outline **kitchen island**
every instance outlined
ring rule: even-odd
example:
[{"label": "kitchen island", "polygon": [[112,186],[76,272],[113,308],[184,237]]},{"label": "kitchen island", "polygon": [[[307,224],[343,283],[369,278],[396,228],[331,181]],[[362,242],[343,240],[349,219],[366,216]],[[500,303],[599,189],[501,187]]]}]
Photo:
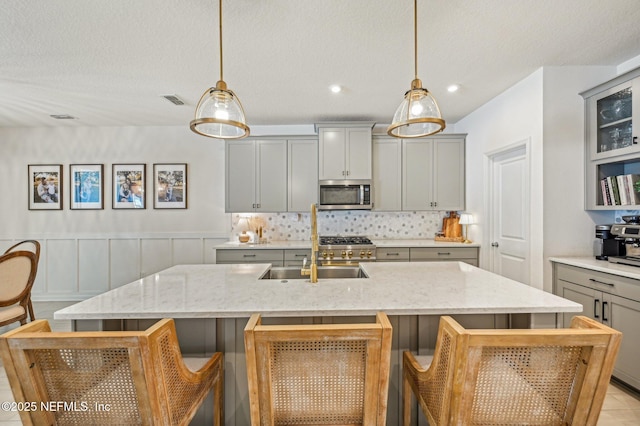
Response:
[{"label": "kitchen island", "polygon": [[582,312],[581,305],[461,262],[361,263],[361,268],[368,278],[322,279],[314,285],[304,279],[274,280],[259,279],[271,268],[270,264],[204,265],[178,265],[56,312],[53,318],[71,320],[76,330],[143,329],[162,317],[175,318],[180,341],[183,352],[202,355],[221,350],[225,355],[225,407],[226,425],[249,425],[247,384],[244,354],[243,330],[250,314],[260,312],[267,321],[298,323],[372,321],[375,312],[381,310],[389,315],[393,328],[393,335],[388,414],[388,425],[399,424],[401,412],[401,375],[402,353],[405,349],[427,354],[434,349],[439,315],[452,315],[466,327],[500,328],[526,323],[530,315],[550,315],[555,323],[555,314],[565,312]]}]

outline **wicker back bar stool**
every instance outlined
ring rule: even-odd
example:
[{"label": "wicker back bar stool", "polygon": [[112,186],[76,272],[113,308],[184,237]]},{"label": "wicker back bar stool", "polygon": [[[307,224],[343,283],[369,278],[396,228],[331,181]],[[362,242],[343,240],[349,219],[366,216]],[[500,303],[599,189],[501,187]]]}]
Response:
[{"label": "wicker back bar stool", "polygon": [[540,425],[596,425],[615,362],[622,337],[621,333],[584,316],[575,316],[569,329],[488,330],[467,330],[450,317],[441,317],[434,356],[421,362],[409,351],[403,354],[403,421],[405,426],[409,426],[411,413],[411,394],[415,395],[422,410],[431,426],[519,424]]},{"label": "wicker back bar stool", "polygon": [[22,423],[26,425],[188,425],[209,392],[214,389],[214,425],[221,426],[223,422],[223,357],[220,352],[198,363],[200,368],[195,372],[186,366],[178,345],[173,319],[163,319],[144,331],[70,332],[51,332],[47,320],[36,320],[0,336],[0,352],[16,403],[29,408],[19,411]]},{"label": "wicker back bar stool", "polygon": [[260,315],[254,314],[250,319],[245,329],[245,345],[252,425],[385,425],[386,419],[392,328],[385,313],[377,313],[375,323],[359,324],[277,325],[262,325]]}]

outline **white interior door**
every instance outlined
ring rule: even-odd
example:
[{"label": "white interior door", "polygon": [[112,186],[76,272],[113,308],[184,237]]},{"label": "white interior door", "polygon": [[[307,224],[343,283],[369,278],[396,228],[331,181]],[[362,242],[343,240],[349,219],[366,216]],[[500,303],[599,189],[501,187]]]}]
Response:
[{"label": "white interior door", "polygon": [[490,220],[490,263],[492,272],[499,274],[526,284],[530,284],[530,210],[529,205],[530,195],[529,162],[527,144],[523,143],[513,148],[496,153],[489,157],[490,181],[490,194],[489,211],[487,216]]}]

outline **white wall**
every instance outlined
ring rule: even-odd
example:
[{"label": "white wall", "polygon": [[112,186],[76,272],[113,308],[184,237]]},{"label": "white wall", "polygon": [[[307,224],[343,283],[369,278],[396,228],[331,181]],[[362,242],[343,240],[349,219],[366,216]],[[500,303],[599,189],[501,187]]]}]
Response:
[{"label": "white wall", "polygon": [[489,268],[490,247],[486,201],[485,160],[488,153],[528,140],[530,148],[531,186],[531,233],[532,239],[531,252],[533,260],[530,283],[535,287],[542,288],[542,231],[542,128],[543,124],[541,112],[543,103],[542,89],[543,73],[540,69],[478,109],[457,123],[455,127],[456,132],[468,133],[466,148],[467,174],[466,186],[467,194],[467,211],[473,213],[477,219],[477,224],[470,227],[471,240],[482,242],[481,259],[481,267]]},{"label": "white wall", "polygon": [[[24,129],[0,128],[0,181],[4,183],[0,205],[0,253],[15,241],[32,238],[41,241],[42,249],[37,278],[33,290],[33,300],[79,300],[114,288],[179,263],[214,263],[214,245],[227,241],[231,225],[230,215],[224,213],[224,142],[195,135],[185,127],[107,127],[101,128],[73,127]],[[112,167],[114,163],[145,163],[147,168],[147,208],[143,210],[112,210]],[[28,210],[28,164],[63,164],[63,210]],[[69,210],[70,191],[69,164],[104,164],[104,210]],[[153,163],[187,163],[187,209],[154,209],[152,193]]]},{"label": "white wall", "polygon": [[551,275],[547,257],[555,255],[591,255],[595,223],[606,223],[610,218],[584,212],[584,106],[579,93],[614,76],[615,67],[551,67],[538,70],[469,115],[456,124],[455,131],[467,133],[467,210],[477,215],[479,223],[471,227],[472,239],[483,242],[481,265],[488,268],[490,235],[486,235],[487,225],[484,181],[477,177],[487,175],[484,165],[486,154],[525,140],[530,140],[531,192],[531,285],[551,291]]},{"label": "white wall", "polygon": [[[108,233],[209,233],[227,235],[230,229],[230,216],[224,213],[224,142],[196,135],[186,125],[182,127],[67,127],[26,129],[0,128],[0,180],[3,184],[1,208],[0,236],[39,236],[43,234]],[[147,208],[143,210],[112,210],[111,205],[111,173],[113,163],[145,163],[147,167]],[[63,211],[28,210],[27,170],[28,164],[63,164]],[[187,182],[188,206],[186,210],[157,210],[153,208],[152,187],[151,182],[154,163],[188,163]],[[91,211],[69,209],[69,164],[105,164],[104,209]]]},{"label": "white wall", "polygon": [[[593,243],[595,235],[594,224],[614,223],[613,212],[585,212],[585,143],[584,102],[579,93],[589,89],[615,76],[613,67],[544,67],[544,104],[543,113],[544,131],[543,135],[544,145],[544,224],[543,228],[544,242],[544,259],[555,256],[591,256],[593,252]],[[544,276],[545,290],[551,291],[552,281],[552,271],[550,262],[544,261]]]}]

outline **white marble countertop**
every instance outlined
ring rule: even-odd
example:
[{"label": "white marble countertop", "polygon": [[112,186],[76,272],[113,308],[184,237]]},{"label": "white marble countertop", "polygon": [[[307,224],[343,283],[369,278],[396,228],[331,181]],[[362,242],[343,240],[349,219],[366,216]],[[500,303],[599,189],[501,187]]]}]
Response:
[{"label": "white marble countertop", "polygon": [[474,243],[464,243],[454,242],[436,241],[433,239],[372,239],[372,242],[378,247],[459,247],[463,248],[468,247],[473,247],[475,248],[480,247],[480,244]]},{"label": "white marble countertop", "polygon": [[[436,241],[433,239],[379,239],[371,238],[372,242],[378,247],[481,247],[476,243],[465,244],[464,243]],[[241,243],[237,241],[230,241],[214,246],[215,249],[307,249],[311,247],[311,241],[271,241],[263,244]]]},{"label": "white marble countertop", "polygon": [[592,257],[552,257],[548,259],[553,262],[584,268],[592,270],[640,280],[640,267],[622,264],[612,263],[606,260],[599,260]]},{"label": "white marble countertop", "polygon": [[306,279],[293,280],[283,283],[278,280],[258,280],[271,264],[195,265],[178,265],[58,311],[54,315],[54,319],[124,319],[169,317],[178,318],[240,318],[259,312],[266,316],[318,316],[371,315],[380,310],[390,315],[434,315],[449,314],[582,312],[581,305],[461,262],[380,262],[360,265],[370,278],[344,279],[321,279],[314,285]]}]

